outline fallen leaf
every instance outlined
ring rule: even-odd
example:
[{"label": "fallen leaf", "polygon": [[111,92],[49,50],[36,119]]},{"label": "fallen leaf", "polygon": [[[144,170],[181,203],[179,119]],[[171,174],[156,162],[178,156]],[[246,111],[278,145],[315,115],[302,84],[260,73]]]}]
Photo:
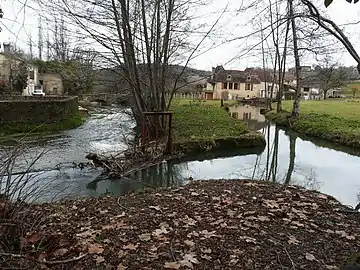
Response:
[{"label": "fallen leaf", "polygon": [[346,239],[351,240],[355,240],[355,236],[352,236],[348,235],[347,234]]},{"label": "fallen leaf", "polygon": [[230,209],[228,209],[227,214],[229,217],[233,218],[235,215],[236,213],[237,212]]},{"label": "fallen leaf", "polygon": [[26,237],[26,242],[31,245],[35,244],[37,242],[41,239],[41,234],[39,232],[35,232],[30,235],[31,236]]},{"label": "fallen leaf", "polygon": [[128,252],[126,251],[121,250],[120,252],[119,250],[118,257],[121,258],[122,258],[128,254]]},{"label": "fallen leaf", "polygon": [[142,241],[150,241],[151,238],[151,234],[150,233],[147,233],[139,235],[139,239]]},{"label": "fallen leaf", "polygon": [[189,240],[185,240],[184,243],[189,246],[193,247],[195,244],[193,241]]},{"label": "fallen leaf", "polygon": [[117,270],[124,270],[127,268],[121,264],[120,263],[117,267]]},{"label": "fallen leaf", "polygon": [[135,245],[131,243],[125,246],[123,246],[123,249],[133,250],[137,250],[136,249],[138,246],[139,245]]},{"label": "fallen leaf", "polygon": [[265,216],[258,216],[258,218],[257,219],[262,222],[269,221],[271,220],[267,217]]},{"label": "fallen leaf", "polygon": [[100,210],[100,214],[105,214],[109,212],[108,210]]},{"label": "fallen leaf", "polygon": [[153,209],[157,211],[161,211],[161,208],[158,206],[149,206],[150,209]]},{"label": "fallen leaf", "polygon": [[201,249],[201,252],[204,253],[208,254],[212,253],[212,252],[211,248],[206,248],[208,249]]},{"label": "fallen leaf", "polygon": [[208,255],[204,254],[206,255],[201,255],[201,259],[202,258],[209,261],[212,260],[212,257]]},{"label": "fallen leaf", "polygon": [[315,256],[309,253],[306,253],[305,256],[306,259],[310,261],[312,261],[316,260]]},{"label": "fallen leaf", "polygon": [[290,244],[298,245],[300,243],[294,236],[290,236],[288,241],[286,241]]},{"label": "fallen leaf", "polygon": [[97,256],[95,260],[97,265],[105,261],[104,257],[100,256]]},{"label": "fallen leaf", "polygon": [[113,224],[106,225],[102,227],[102,230],[120,229],[121,228],[129,228],[129,226],[128,225],[123,222],[125,221],[121,221]]},{"label": "fallen leaf", "polygon": [[56,257],[65,255],[68,251],[69,250],[65,248],[61,248],[56,250],[53,252],[54,257],[55,255]]},{"label": "fallen leaf", "polygon": [[331,270],[339,270],[339,267],[332,265],[326,265],[326,267],[325,265],[326,269]]},{"label": "fallen leaf", "polygon": [[191,192],[191,196],[199,196],[199,194],[195,192]]},{"label": "fallen leaf", "polygon": [[104,247],[103,249],[102,245],[96,243],[94,244],[88,244],[88,253],[91,254],[100,254],[104,251]]},{"label": "fallen leaf", "polygon": [[183,256],[183,260],[180,261],[180,263],[182,266],[186,266],[192,268],[193,268],[193,265],[191,264],[199,264],[199,262],[196,258],[194,254],[186,254]]},{"label": "fallen leaf", "polygon": [[177,262],[165,262],[164,267],[164,268],[169,269],[179,269],[181,266],[181,264]]},{"label": "fallen leaf", "polygon": [[157,229],[151,234],[154,236],[159,236],[163,234],[167,234],[170,232],[165,229],[167,228],[162,227],[161,229]]}]

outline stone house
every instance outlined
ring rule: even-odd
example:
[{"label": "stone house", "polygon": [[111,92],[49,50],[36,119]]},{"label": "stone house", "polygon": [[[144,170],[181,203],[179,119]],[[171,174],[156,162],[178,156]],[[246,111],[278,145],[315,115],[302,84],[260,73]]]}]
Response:
[{"label": "stone house", "polygon": [[[245,99],[258,98],[265,97],[265,78],[270,79],[270,74],[267,73],[263,75],[264,73],[257,69],[253,69],[249,68],[243,71],[239,70],[225,70],[222,66],[218,66],[212,70],[212,74],[208,80],[203,95],[205,99]],[[271,87],[269,88],[270,85],[266,83],[267,88],[268,86],[268,91],[271,91]],[[277,92],[278,88],[276,87],[274,91]]]},{"label": "stone house", "polygon": [[54,73],[40,73],[39,76],[39,84],[43,86],[43,88],[44,92],[48,95],[63,95],[64,93],[63,82],[61,77],[60,74]]}]

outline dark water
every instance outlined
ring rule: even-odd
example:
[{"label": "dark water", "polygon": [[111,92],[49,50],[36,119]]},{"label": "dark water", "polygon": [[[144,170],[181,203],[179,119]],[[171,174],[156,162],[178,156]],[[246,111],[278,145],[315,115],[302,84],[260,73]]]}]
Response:
[{"label": "dark water", "polygon": [[[343,203],[354,206],[359,202],[360,186],[360,153],[355,149],[343,147],[322,141],[301,137],[294,133],[288,132],[268,123],[260,113],[260,109],[249,106],[235,106],[230,109],[230,116],[243,120],[248,123],[250,128],[263,133],[267,141],[267,147],[263,150],[256,149],[248,150],[235,149],[230,153],[220,153],[222,157],[210,159],[201,154],[197,156],[198,161],[187,161],[169,162],[141,172],[126,179],[109,180],[101,178],[101,171],[89,168],[84,169],[72,168],[72,162],[83,162],[87,152],[115,152],[126,148],[122,134],[130,132],[133,125],[130,118],[119,108],[111,108],[100,111],[95,111],[84,125],[77,129],[65,132],[57,137],[34,141],[23,156],[29,161],[37,153],[46,150],[45,154],[34,167],[43,171],[36,174],[34,186],[46,187],[37,199],[39,201],[47,201],[53,199],[112,194],[120,195],[146,187],[182,185],[188,182],[190,177],[194,179],[225,179],[250,178],[302,186],[313,190],[317,190],[333,196]],[[24,160],[19,160],[17,169],[21,171],[25,166]],[[59,163],[58,170],[50,169]]]}]

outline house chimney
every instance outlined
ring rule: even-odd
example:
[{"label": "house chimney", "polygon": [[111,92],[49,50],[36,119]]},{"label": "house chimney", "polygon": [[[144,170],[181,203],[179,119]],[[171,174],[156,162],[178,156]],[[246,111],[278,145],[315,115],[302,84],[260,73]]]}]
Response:
[{"label": "house chimney", "polygon": [[10,43],[3,43],[3,49],[4,53],[9,53],[10,51]]}]

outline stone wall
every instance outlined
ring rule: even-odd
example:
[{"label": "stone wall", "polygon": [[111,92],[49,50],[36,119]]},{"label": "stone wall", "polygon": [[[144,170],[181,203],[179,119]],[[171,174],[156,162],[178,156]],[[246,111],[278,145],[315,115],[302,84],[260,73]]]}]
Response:
[{"label": "stone wall", "polygon": [[0,97],[0,122],[37,123],[52,123],[69,119],[78,114],[78,102],[77,97],[70,97],[48,96],[41,97],[27,96],[9,96],[5,97]]}]

